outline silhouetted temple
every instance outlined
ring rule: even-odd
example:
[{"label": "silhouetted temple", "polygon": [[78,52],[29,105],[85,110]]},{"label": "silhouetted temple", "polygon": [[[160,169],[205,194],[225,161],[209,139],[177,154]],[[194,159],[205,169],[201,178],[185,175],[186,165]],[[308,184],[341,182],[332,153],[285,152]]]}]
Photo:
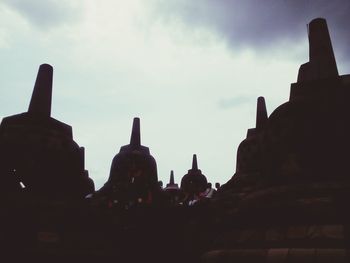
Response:
[{"label": "silhouetted temple", "polygon": [[350,124],[348,115],[350,111],[348,101],[350,89],[350,75],[339,76],[325,19],[318,18],[310,22],[308,29],[310,59],[300,67],[297,82],[292,84],[289,101],[279,107],[267,118],[265,104],[262,98],[258,98],[257,121],[256,128],[248,130],[247,139],[242,142],[238,148],[236,173],[228,183],[221,188],[214,201],[216,211],[220,211],[218,230],[212,251],[205,255],[207,262],[349,262],[349,214],[347,210],[347,202],[350,196],[350,180],[347,175],[347,151],[350,143],[349,132]]},{"label": "silhouetted temple", "polygon": [[248,129],[246,139],[241,142],[238,148],[237,152],[236,169],[236,173],[228,183],[225,184],[221,190],[234,187],[240,189],[240,191],[244,191],[245,187],[254,185],[260,182],[261,178],[262,161],[263,155],[262,148],[263,130],[267,123],[268,119],[265,101],[264,97],[259,97],[257,100],[256,127],[254,128]]},{"label": "silhouetted temple", "polygon": [[179,190],[178,184],[176,184],[174,178],[174,174],[173,170],[171,170],[169,183],[167,184],[165,189],[163,190]]},{"label": "silhouetted temple", "polygon": [[82,198],[94,191],[94,185],[87,172],[84,167],[84,148],[77,145],[72,138],[72,127],[51,117],[52,80],[53,70],[50,65],[44,64],[40,66],[33,92],[29,107],[28,112],[23,113],[4,118],[0,127],[0,176],[2,179],[2,192],[13,192],[22,190],[45,197],[57,197],[61,198],[78,197]]},{"label": "silhouetted temple", "polygon": [[163,190],[168,197],[169,201],[173,204],[176,205],[180,204],[183,200],[183,192],[179,187],[177,183],[175,183],[174,174],[173,170],[171,170],[169,183],[166,186]]},{"label": "silhouetted temple", "polygon": [[111,167],[109,179],[99,191],[99,195],[107,195],[110,200],[116,204],[121,203],[124,205],[131,205],[139,203],[152,203],[159,193],[160,191],[158,182],[156,161],[150,154],[149,148],[141,145],[140,124],[140,118],[134,118],[131,136],[130,140],[130,144],[121,147],[119,152],[113,159]]},{"label": "silhouetted temple", "polygon": [[198,167],[197,156],[193,154],[192,167],[183,177],[179,189],[172,170],[169,182],[163,190],[158,182],[156,161],[150,154],[149,148],[141,145],[139,117],[134,119],[130,144],[121,147],[119,152],[113,159],[108,180],[100,190],[94,192],[93,183],[84,167],[84,150],[73,141],[71,127],[51,118],[52,66],[41,64],[28,112],[4,118],[0,127],[0,177],[2,188],[0,201],[2,214],[0,218],[0,257],[5,262],[33,261],[38,262],[192,262],[220,263],[233,262],[271,263],[328,262],[341,263],[350,262],[350,219],[348,208],[350,197],[350,184],[347,161],[350,144],[350,106],[347,102],[350,96],[350,75],[339,76],[326,21],[319,17],[308,24],[309,50],[309,61],[300,67],[296,83],[291,84],[289,101],[281,105],[268,116],[264,98],[260,96],[257,101],[256,126],[248,130],[246,138],[238,147],[236,172],[231,179],[216,192]]},{"label": "silhouetted temple", "polygon": [[192,163],[192,167],[188,172],[188,173],[184,175],[181,181],[181,188],[187,193],[191,195],[198,194],[204,191],[207,187],[207,180],[205,176],[202,173],[200,169],[198,169],[197,158],[196,154],[193,155]]}]

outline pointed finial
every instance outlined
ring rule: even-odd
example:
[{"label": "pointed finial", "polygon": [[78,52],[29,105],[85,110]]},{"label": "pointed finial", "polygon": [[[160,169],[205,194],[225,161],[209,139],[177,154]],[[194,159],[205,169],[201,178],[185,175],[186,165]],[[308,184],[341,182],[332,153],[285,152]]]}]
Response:
[{"label": "pointed finial", "polygon": [[192,166],[192,170],[198,170],[197,158],[196,154],[193,154]]},{"label": "pointed finial", "polygon": [[52,66],[48,64],[42,64],[39,68],[35,84],[30,103],[29,107],[28,112],[33,114],[37,116],[50,117],[51,115],[52,88],[53,70]]},{"label": "pointed finial", "polygon": [[257,130],[261,130],[265,125],[268,119],[266,107],[265,101],[264,97],[258,97],[257,102],[257,107],[256,124],[256,128]]},{"label": "pointed finial", "polygon": [[174,185],[175,184],[174,179],[174,173],[172,169],[170,175],[170,180],[169,184],[172,185]]},{"label": "pointed finial", "polygon": [[326,20],[323,18],[316,18],[310,22],[308,26],[309,46],[309,61],[317,66],[316,71],[317,76],[327,77],[338,76],[338,72],[335,58],[329,33]]},{"label": "pointed finial", "polygon": [[140,119],[137,117],[135,117],[133,121],[132,131],[130,141],[130,145],[135,147],[139,147],[141,145],[140,134]]}]

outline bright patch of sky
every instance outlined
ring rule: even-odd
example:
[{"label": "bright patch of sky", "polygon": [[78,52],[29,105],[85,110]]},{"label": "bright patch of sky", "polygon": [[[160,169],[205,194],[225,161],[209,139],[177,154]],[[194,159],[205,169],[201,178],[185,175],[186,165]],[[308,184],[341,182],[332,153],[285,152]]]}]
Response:
[{"label": "bright patch of sky", "polygon": [[247,129],[255,126],[256,97],[265,96],[269,115],[278,105],[288,100],[290,83],[295,82],[299,65],[308,60],[306,31],[304,39],[295,42],[281,41],[271,49],[260,51],[251,46],[236,49],[219,34],[205,27],[192,27],[180,18],[173,18],[166,21],[154,13],[157,2],[149,2],[138,0],[71,1],[37,0],[23,6],[17,0],[0,2],[0,70],[2,74],[0,81],[0,116],[4,117],[26,111],[28,106],[38,67],[43,63],[50,63],[54,68],[53,117],[72,126],[75,141],[86,148],[86,166],[98,190],[108,178],[111,161],[121,146],[129,143],[132,119],[137,116],[141,118],[142,144],[149,147],[157,162],[159,179],[166,183],[169,179],[170,169],[175,171],[175,180],[179,183],[182,176],[190,169],[192,154],[197,153],[199,167],[211,183],[228,181],[234,173],[237,147],[245,137]]}]

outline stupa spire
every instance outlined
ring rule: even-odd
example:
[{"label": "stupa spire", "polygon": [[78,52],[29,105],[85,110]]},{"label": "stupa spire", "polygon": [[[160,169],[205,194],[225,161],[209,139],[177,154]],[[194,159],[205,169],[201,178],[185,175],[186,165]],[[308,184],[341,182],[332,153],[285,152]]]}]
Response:
[{"label": "stupa spire", "polygon": [[338,72],[335,58],[329,33],[326,20],[322,18],[316,18],[310,22],[308,26],[309,48],[309,61],[318,65],[318,71],[317,73],[321,76],[325,75],[328,76],[338,76]]},{"label": "stupa spire", "polygon": [[320,79],[333,78],[339,76],[335,58],[330,37],[328,29],[326,20],[323,18],[316,18],[308,24],[309,51],[309,62],[305,63],[300,67],[298,75],[298,82],[312,81]]},{"label": "stupa spire", "polygon": [[265,125],[268,119],[266,106],[264,97],[258,97],[257,102],[257,106],[256,123],[256,128],[257,130],[261,130]]},{"label": "stupa spire", "polygon": [[139,147],[141,145],[140,132],[140,118],[136,117],[135,117],[133,121],[132,131],[130,141],[130,145],[133,147]]},{"label": "stupa spire", "polygon": [[170,185],[174,185],[175,184],[174,177],[174,173],[172,169],[170,175],[170,179],[169,183]]},{"label": "stupa spire", "polygon": [[192,170],[198,170],[197,158],[196,154],[193,154],[192,165]]},{"label": "stupa spire", "polygon": [[44,117],[50,117],[51,115],[52,90],[53,70],[52,66],[48,64],[42,64],[39,68],[36,80],[31,99],[29,107],[28,112],[34,115]]}]

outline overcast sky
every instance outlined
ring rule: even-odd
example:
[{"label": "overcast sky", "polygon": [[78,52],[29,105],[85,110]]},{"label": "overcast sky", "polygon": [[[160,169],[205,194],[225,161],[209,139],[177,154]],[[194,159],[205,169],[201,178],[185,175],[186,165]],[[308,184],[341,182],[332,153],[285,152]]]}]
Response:
[{"label": "overcast sky", "polygon": [[108,178],[111,161],[122,145],[128,144],[133,117],[141,117],[142,144],[149,147],[157,162],[159,179],[167,183],[171,169],[175,171],[175,180],[179,183],[182,176],[190,169],[192,154],[197,153],[199,167],[212,183],[218,182],[225,183],[234,174],[237,148],[246,135],[246,130],[255,126],[256,97],[265,96],[269,115],[279,105],[288,100],[290,84],[296,81],[299,66],[308,60],[308,51],[306,25],[312,18],[325,17],[328,22],[340,74],[350,73],[350,33],[349,26],[350,0],[283,1],[279,0],[146,0],[2,0],[0,4],[0,118],[27,111],[39,64],[48,63],[54,67],[54,83],[52,117],[73,126],[74,141],[86,148],[86,166],[98,190]]}]

